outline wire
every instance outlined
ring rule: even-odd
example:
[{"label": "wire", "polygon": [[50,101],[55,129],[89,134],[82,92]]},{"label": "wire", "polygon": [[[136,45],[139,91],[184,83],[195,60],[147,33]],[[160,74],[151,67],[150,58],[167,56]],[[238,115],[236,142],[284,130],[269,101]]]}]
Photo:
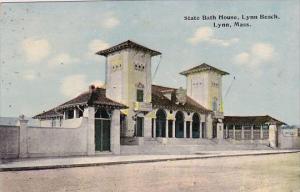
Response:
[{"label": "wire", "polygon": [[230,85],[226,91],[225,95],[225,99],[227,95],[228,95],[231,88],[235,79],[235,75],[232,80]]},{"label": "wire", "polygon": [[160,55],[160,58],[157,66],[156,67],[156,68],[152,77],[152,81],[153,81],[157,73],[160,63],[161,63],[162,55]]},{"label": "wire", "polygon": [[152,74],[151,80],[151,84],[148,89],[146,93],[147,93],[147,96],[149,96],[149,92],[151,96],[150,90],[152,87],[152,83],[157,73],[160,63],[161,63],[162,55],[160,55],[158,65],[157,65],[153,75]]}]

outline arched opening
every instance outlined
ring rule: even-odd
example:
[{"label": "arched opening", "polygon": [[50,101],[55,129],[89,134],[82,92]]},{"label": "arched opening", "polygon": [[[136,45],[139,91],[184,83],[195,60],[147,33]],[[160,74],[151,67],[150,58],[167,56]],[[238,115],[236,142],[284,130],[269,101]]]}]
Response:
[{"label": "arched opening", "polygon": [[163,109],[159,109],[156,113],[156,137],[165,137],[166,135],[165,136],[166,124],[166,113]]},{"label": "arched opening", "polygon": [[200,136],[200,118],[198,114],[199,113],[194,113],[192,119],[192,138],[199,138]]},{"label": "arched opening", "polygon": [[175,137],[178,138],[183,138],[184,136],[184,116],[183,112],[179,111],[178,111],[175,116],[176,119],[175,124]]}]

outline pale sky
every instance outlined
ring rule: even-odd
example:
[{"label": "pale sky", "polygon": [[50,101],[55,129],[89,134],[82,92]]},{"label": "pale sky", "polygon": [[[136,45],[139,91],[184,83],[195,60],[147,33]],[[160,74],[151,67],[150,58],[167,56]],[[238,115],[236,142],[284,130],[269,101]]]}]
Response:
[{"label": "pale sky", "polygon": [[[58,105],[86,90],[91,83],[102,84],[104,80],[104,58],[93,53],[129,39],[153,49],[162,52],[162,57],[154,58],[152,64],[153,70],[160,64],[153,83],[173,87],[185,86],[185,77],[177,73],[204,62],[231,73],[223,78],[223,94],[225,115],[270,115],[289,124],[300,124],[300,109],[299,26],[299,0],[288,0],[286,1],[252,1],[247,3],[240,1],[169,1],[165,2],[155,1],[100,2],[2,3],[0,9],[0,59],[1,73],[0,116],[5,117],[23,114],[29,117]],[[213,21],[185,21],[183,16],[221,15],[243,15],[276,14],[281,18],[277,20],[256,20],[250,21],[251,27],[241,28],[213,28]]]}]

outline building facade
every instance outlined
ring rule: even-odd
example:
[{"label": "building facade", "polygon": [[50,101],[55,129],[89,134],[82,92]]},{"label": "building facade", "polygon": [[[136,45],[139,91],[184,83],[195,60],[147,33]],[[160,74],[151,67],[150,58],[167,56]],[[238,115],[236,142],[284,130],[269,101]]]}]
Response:
[{"label": "building facade", "polygon": [[[226,72],[204,63],[182,72],[180,74],[186,76],[186,89],[181,88],[174,88],[152,84],[151,73],[151,58],[162,54],[159,52],[128,40],[124,42],[104,50],[97,52],[97,54],[106,58],[105,67],[105,87],[100,88],[91,85],[88,91],[83,93],[71,100],[43,113],[37,115],[33,118],[38,119],[40,127],[56,128],[75,127],[83,121],[87,122],[85,126],[88,131],[87,136],[87,150],[84,154],[92,155],[98,152],[111,151],[116,154],[120,153],[120,145],[142,145],[150,141],[159,141],[166,144],[175,139],[188,140],[214,139],[219,140],[231,138],[236,139],[237,137],[230,132],[232,124],[228,120],[226,126],[224,126],[224,110],[222,96],[222,76],[230,74]],[[257,138],[253,131],[250,138]],[[267,139],[260,135],[259,139]]]}]

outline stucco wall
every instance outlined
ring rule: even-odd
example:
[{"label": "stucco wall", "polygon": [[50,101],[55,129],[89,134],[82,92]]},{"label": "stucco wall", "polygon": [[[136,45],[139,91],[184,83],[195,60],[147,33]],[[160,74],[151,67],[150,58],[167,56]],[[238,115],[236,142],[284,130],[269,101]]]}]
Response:
[{"label": "stucco wall", "polygon": [[187,95],[189,96],[202,105],[208,109],[212,110],[212,100],[215,96],[217,99],[218,111],[223,111],[222,102],[222,76],[219,74],[214,72],[208,71],[210,72],[203,72],[195,73],[188,75],[186,80],[187,90]]},{"label": "stucco wall", "polygon": [[300,138],[299,131],[296,129],[280,129],[279,127],[278,136],[278,147],[282,149],[300,149]]},{"label": "stucco wall", "polygon": [[106,89],[106,96],[116,101],[124,104],[130,108],[126,110],[127,117],[128,115],[126,130],[124,130],[124,136],[132,137],[134,134],[134,127],[135,123],[131,117],[135,115],[134,108],[134,102],[136,102],[136,98],[137,88],[140,84],[143,88],[144,92],[144,102],[150,103],[151,101],[151,55],[143,51],[132,49],[124,49],[124,50],[110,54],[107,58]]},{"label": "stucco wall", "polygon": [[34,126],[35,127],[55,127],[60,128],[60,127],[67,128],[71,128],[78,127],[80,126],[82,121],[82,117],[78,118],[68,119],[63,119],[60,121],[59,119],[55,119],[54,122],[55,120],[54,126],[53,126],[52,122],[53,120],[37,120]]},{"label": "stucco wall", "polygon": [[202,105],[207,108],[209,107],[208,104],[207,99],[208,101],[208,74],[206,73],[200,72],[202,73],[196,73],[188,75],[186,80],[187,94],[189,96]]},{"label": "stucco wall", "polygon": [[19,153],[19,126],[7,126],[1,125],[0,128],[0,158],[17,158]]},{"label": "stucco wall", "polygon": [[27,127],[27,135],[28,155],[29,157],[44,156],[58,156],[79,155],[83,155],[87,154],[87,119],[83,118],[80,126],[72,128],[65,128],[43,127]]}]

